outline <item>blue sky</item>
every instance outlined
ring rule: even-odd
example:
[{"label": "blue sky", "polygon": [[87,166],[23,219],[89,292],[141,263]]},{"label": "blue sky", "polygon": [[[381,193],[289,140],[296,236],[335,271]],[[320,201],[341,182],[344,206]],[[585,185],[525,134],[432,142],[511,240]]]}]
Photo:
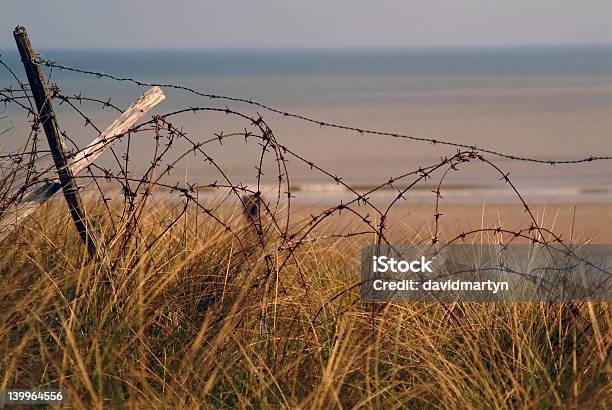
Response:
[{"label": "blue sky", "polygon": [[26,25],[37,48],[281,48],[402,47],[510,45],[589,44],[612,43],[612,0],[365,0],[311,0],[300,2],[285,0],[236,1],[232,0],[205,1],[189,0],[100,0],[96,1],[66,0],[44,1],[2,0],[0,16],[0,48],[13,48],[12,28],[18,24]]}]

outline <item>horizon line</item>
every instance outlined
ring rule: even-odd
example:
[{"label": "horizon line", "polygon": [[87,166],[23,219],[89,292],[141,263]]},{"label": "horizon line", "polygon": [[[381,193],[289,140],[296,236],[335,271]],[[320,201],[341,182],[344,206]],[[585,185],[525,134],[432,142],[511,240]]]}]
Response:
[{"label": "horizon line", "polygon": [[[601,47],[603,48],[612,47],[612,42],[600,42],[596,43],[553,43],[531,44],[507,44],[459,45],[438,45],[416,46],[334,46],[306,47],[302,46],[292,47],[288,46],[272,47],[242,47],[238,46],[216,47],[98,47],[39,47],[40,50],[65,51],[180,51],[359,51],[363,50],[372,51],[391,51],[395,50],[418,51],[433,51],[437,50],[444,51],[456,50],[519,49],[560,48],[588,48]],[[1,46],[0,51],[17,51],[12,47]]]}]

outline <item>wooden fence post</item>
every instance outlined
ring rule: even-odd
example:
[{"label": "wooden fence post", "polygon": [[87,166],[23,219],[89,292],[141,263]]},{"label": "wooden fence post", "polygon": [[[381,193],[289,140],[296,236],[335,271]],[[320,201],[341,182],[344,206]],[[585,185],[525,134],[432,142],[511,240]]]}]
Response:
[{"label": "wooden fence post", "polygon": [[33,49],[25,27],[17,26],[13,33],[20,56],[26,72],[32,94],[36,104],[39,115],[39,119],[45,132],[62,187],[64,196],[68,204],[71,215],[80,236],[86,245],[90,254],[96,256],[102,256],[101,244],[89,228],[82,202],[71,170],[68,164],[66,145],[60,132],[55,114],[52,106],[49,92],[42,68],[34,62],[36,55]]}]

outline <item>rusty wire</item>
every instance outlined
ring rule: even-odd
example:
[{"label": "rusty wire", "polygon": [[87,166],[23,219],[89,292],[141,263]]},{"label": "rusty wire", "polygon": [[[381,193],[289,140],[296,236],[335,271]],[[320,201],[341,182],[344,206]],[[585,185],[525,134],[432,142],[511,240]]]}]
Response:
[{"label": "rusty wire", "polygon": [[[191,106],[154,116],[134,127],[121,137],[128,141],[124,152],[120,153],[111,147],[115,166],[105,167],[93,164],[86,168],[88,175],[76,175],[79,184],[95,189],[113,226],[125,226],[118,241],[119,254],[133,241],[144,241],[140,221],[154,191],[162,191],[173,198],[178,205],[179,213],[165,224],[154,239],[142,244],[145,252],[150,250],[192,207],[218,225],[235,240],[245,257],[260,256],[266,264],[265,274],[253,286],[259,286],[273,274],[277,277],[295,258],[300,247],[320,241],[347,240],[358,237],[373,238],[376,244],[392,245],[387,235],[389,214],[394,207],[406,200],[411,190],[428,179],[439,178],[434,193],[433,232],[427,243],[439,249],[482,233],[496,235],[503,246],[520,239],[562,254],[578,258],[561,236],[539,224],[531,209],[506,172],[489,157],[495,157],[547,165],[581,164],[585,166],[594,161],[612,160],[612,154],[565,160],[552,160],[526,157],[442,140],[367,129],[326,122],[281,110],[250,99],[209,94],[180,85],[149,83],[130,78],[65,66],[41,57],[35,63],[54,69],[64,70],[138,85],[177,89],[216,101],[246,104],[277,114],[319,126],[378,136],[386,136],[456,148],[457,152],[425,167],[402,170],[392,177],[368,189],[358,189],[345,182],[342,177],[324,168],[285,144],[275,135],[268,121],[260,115],[251,115],[238,109],[215,106]],[[479,163],[494,170],[524,209],[529,219],[529,225],[518,229],[496,226],[463,231],[441,243],[440,233],[442,192],[446,176],[470,163]],[[38,141],[40,130],[39,118],[33,107],[28,87],[4,61],[0,60],[0,65],[5,68],[18,83],[18,88],[0,88],[0,103],[13,106],[30,121],[30,134],[19,152],[3,153],[0,157],[0,177],[4,187],[0,191],[0,216],[11,206],[22,200],[25,193],[55,178],[51,164],[41,167],[41,160],[49,156],[49,152],[40,148]],[[352,196],[351,200],[332,205],[308,218],[296,221],[292,212],[293,193],[290,177],[289,159],[305,166],[314,173],[341,187]],[[208,149],[213,144],[222,144],[229,139],[243,139],[248,144],[259,144],[254,187],[233,180],[222,164],[214,159]],[[234,130],[207,136],[189,136],[180,125],[180,116],[186,113],[198,114],[205,113],[234,117],[236,126]],[[64,95],[59,86],[53,84],[49,98],[68,107],[75,115],[83,120],[83,125],[99,134],[101,129],[80,107],[84,104],[92,104],[100,108],[122,112],[122,108],[112,103],[110,98],[81,95]],[[172,184],[166,181],[173,170],[188,158],[193,158],[216,173],[219,178],[203,183],[188,182]],[[130,170],[130,138],[136,134],[148,134],[154,147],[154,153],[148,166],[139,177]],[[321,232],[317,231],[327,219],[344,212],[352,215],[359,224],[347,232]],[[262,190],[264,165],[271,162],[276,170],[274,194],[264,196]],[[218,210],[229,197],[244,210],[244,219],[227,218]],[[108,184],[115,184],[122,194],[122,212],[118,215],[111,211]],[[378,191],[391,189],[398,192],[385,206],[375,205],[369,197]],[[256,253],[245,237],[244,220],[256,234],[255,245],[262,252]],[[198,198],[201,191],[218,192],[223,199],[218,204]],[[308,280],[295,262],[303,288],[308,289]],[[332,300],[357,287],[352,285],[335,296]],[[280,253],[276,266],[272,267],[272,255]],[[178,141],[190,148],[181,150],[175,148]],[[63,136],[71,141],[70,136],[64,131]],[[398,183],[404,184],[403,188],[395,188]],[[80,148],[74,144],[75,154]],[[510,236],[503,242],[502,235]]]}]

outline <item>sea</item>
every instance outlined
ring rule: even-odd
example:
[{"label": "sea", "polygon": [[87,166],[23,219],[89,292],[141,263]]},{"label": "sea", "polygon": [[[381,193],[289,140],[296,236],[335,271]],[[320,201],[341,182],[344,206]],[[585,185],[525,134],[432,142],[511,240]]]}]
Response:
[{"label": "sea", "polygon": [[[143,50],[41,50],[42,56],[63,65],[146,82],[182,85],[205,93],[253,100],[276,109],[323,122],[364,129],[442,140],[517,156],[556,161],[612,155],[612,46],[585,46],[405,49]],[[163,88],[167,99],[150,114],[161,114],[188,107],[227,107],[251,116],[261,116],[271,128],[277,141],[327,172],[323,172],[291,155],[286,155],[289,181],[296,200],[308,203],[334,203],[354,197],[350,190],[334,181],[330,174],[361,193],[393,178],[434,164],[457,151],[454,147],[328,127],[282,115],[245,103],[204,97],[171,88]],[[486,154],[486,158],[504,172],[529,203],[612,203],[612,159],[573,165],[543,165]],[[237,136],[204,145],[206,153],[215,160],[223,172],[206,162],[204,155],[191,155],[179,161],[167,181],[203,185],[228,178],[234,183],[254,187],[262,148],[256,141]],[[516,193],[493,167],[480,161],[472,161],[445,175],[441,192],[446,202],[465,203],[516,203]],[[98,76],[45,68],[49,81],[57,85],[65,95],[80,95],[108,101],[124,109],[147,88]],[[203,142],[216,136],[253,130],[250,121],[220,112],[189,112],[171,117],[172,124],[182,129],[193,141]],[[29,134],[27,119],[11,105],[0,109],[0,130],[9,129],[0,136],[0,150],[16,150]],[[83,146],[98,134],[66,104],[55,104],[60,126],[77,146]],[[154,154],[154,134],[135,134],[130,140],[130,172],[137,177],[149,166]],[[440,170],[408,191],[405,200],[412,203],[431,202],[444,170]],[[86,101],[78,107],[102,130],[118,115],[116,111]],[[373,194],[372,200],[388,201],[415,180],[410,175]],[[273,190],[278,174],[271,152],[264,157],[263,189]],[[21,78],[26,78],[15,50],[4,50],[1,57]],[[0,66],[0,87],[15,87],[18,83]],[[189,146],[178,141],[167,158],[178,158]],[[114,167],[116,161],[109,152],[99,160],[100,166]],[[115,147],[120,154],[127,147],[124,140]]]}]

